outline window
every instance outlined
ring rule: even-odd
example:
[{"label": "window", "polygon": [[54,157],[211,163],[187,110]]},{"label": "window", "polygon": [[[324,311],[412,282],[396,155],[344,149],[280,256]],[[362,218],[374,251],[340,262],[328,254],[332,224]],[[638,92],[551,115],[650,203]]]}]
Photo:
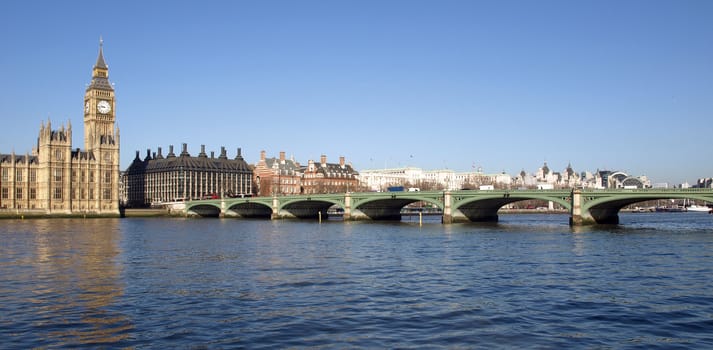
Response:
[{"label": "window", "polygon": [[56,150],[55,152],[55,156],[56,160],[61,160],[62,158],[62,154],[61,150]]},{"label": "window", "polygon": [[58,182],[62,181],[62,169],[55,168],[54,171],[54,181]]},{"label": "window", "polygon": [[36,199],[36,189],[34,188],[30,188],[29,197],[29,199]]},{"label": "window", "polygon": [[62,199],[62,188],[57,187],[55,188],[54,189],[54,194],[53,198],[56,199]]},{"label": "window", "polygon": [[4,199],[8,199],[9,197],[9,189],[5,187],[1,189],[1,198]]},{"label": "window", "polygon": [[84,200],[85,198],[86,200],[86,190],[82,188],[80,191],[80,199]]},{"label": "window", "polygon": [[16,169],[16,176],[15,181],[20,182],[24,181],[23,180],[23,169]]},{"label": "window", "polygon": [[111,200],[111,190],[109,188],[105,188],[103,191],[103,199],[106,200]]},{"label": "window", "polygon": [[19,187],[17,188],[16,189],[16,194],[15,198],[19,200],[23,198],[23,188]]},{"label": "window", "polygon": [[93,171],[89,171],[89,182],[92,183],[94,182],[94,173]]},{"label": "window", "polygon": [[108,183],[107,184],[111,183],[111,171],[105,171],[104,178],[104,183]]},{"label": "window", "polygon": [[30,169],[29,172],[29,181],[32,182],[36,182],[36,169]]},{"label": "window", "polygon": [[72,182],[76,182],[77,180],[77,172],[76,170],[72,170],[71,180]]},{"label": "window", "polygon": [[9,169],[7,168],[2,168],[2,181],[8,181],[9,175]]},{"label": "window", "polygon": [[89,199],[92,200],[94,199],[94,189],[90,189],[89,192]]},{"label": "window", "polygon": [[81,183],[85,183],[86,181],[86,173],[83,169],[81,172],[81,177],[80,181]]}]

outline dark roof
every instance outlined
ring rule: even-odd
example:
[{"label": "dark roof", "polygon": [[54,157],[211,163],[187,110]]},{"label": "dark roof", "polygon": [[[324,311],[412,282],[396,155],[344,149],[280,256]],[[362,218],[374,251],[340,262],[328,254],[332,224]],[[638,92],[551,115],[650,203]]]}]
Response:
[{"label": "dark roof", "polygon": [[285,159],[284,162],[277,158],[273,157],[274,158],[269,158],[265,159],[266,169],[275,169],[275,166],[283,174],[291,175],[301,171],[303,168],[299,167],[297,163],[289,159]]},{"label": "dark roof", "polygon": [[247,163],[241,157],[238,159],[229,159],[225,157],[212,158],[202,155],[197,157],[193,157],[189,155],[174,156],[165,158],[156,156],[155,158],[147,157],[143,160],[141,160],[137,151],[137,156],[126,171],[128,173],[155,172],[167,172],[181,170],[179,169],[209,172],[252,172]]},{"label": "dark roof", "polygon": [[[358,172],[354,169],[349,164],[345,164],[343,167],[339,164],[335,163],[326,163],[324,167],[320,162],[314,162],[314,165],[316,172],[323,173],[327,177],[354,175],[358,175]],[[308,168],[308,166],[303,166],[301,170],[306,171]]]},{"label": "dark roof", "polygon": [[99,68],[108,69],[108,67],[105,62],[103,55],[103,42],[104,41],[100,40],[99,54],[98,55],[97,61],[95,65],[96,68]]},{"label": "dark roof", "polygon": [[[93,76],[90,84],[87,88],[87,90],[92,89],[96,89],[112,91],[114,90],[109,81],[107,77]],[[98,56],[97,61],[94,68],[97,69],[104,69],[108,70],[108,67],[105,62],[103,55],[102,41],[100,41],[99,53]]]},{"label": "dark roof", "polygon": [[97,77],[93,77],[91,82],[87,89],[87,90],[91,89],[95,89],[113,91],[113,87],[111,85],[109,81],[106,77],[101,77],[95,76]]},{"label": "dark roof", "polygon": [[[39,162],[38,158],[39,157],[35,156],[15,155],[15,163],[26,163],[26,157],[30,164],[31,163],[38,164]],[[5,162],[10,163],[12,160],[12,156],[14,155],[8,154],[0,154],[0,163],[4,163]]]},{"label": "dark roof", "polygon": [[72,151],[72,157],[73,159],[84,160],[96,160],[96,159],[93,152],[89,151],[82,151],[78,149],[74,151]]}]

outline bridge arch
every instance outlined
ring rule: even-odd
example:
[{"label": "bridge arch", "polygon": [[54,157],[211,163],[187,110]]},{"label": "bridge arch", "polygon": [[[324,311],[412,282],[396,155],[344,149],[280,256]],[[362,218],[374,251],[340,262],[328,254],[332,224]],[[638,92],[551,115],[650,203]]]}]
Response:
[{"label": "bridge arch", "polygon": [[219,217],[221,213],[221,209],[220,206],[214,203],[194,203],[196,204],[187,205],[186,210],[186,214],[190,216],[211,217]]},{"label": "bridge arch", "polygon": [[[646,201],[657,200],[680,199],[688,199],[713,202],[713,194],[701,192],[695,190],[672,193],[665,191],[659,192],[648,190],[621,190],[614,192],[610,191],[602,193],[582,193],[582,199],[583,203],[582,208],[584,212],[588,212],[594,223],[601,224],[619,224],[619,213],[621,209],[632,204]],[[627,195],[622,197],[621,193],[626,193]]]},{"label": "bridge arch", "polygon": [[237,202],[230,205],[226,210],[226,216],[230,216],[244,218],[271,218],[273,210],[269,205],[264,203],[252,201],[245,201],[241,202]]},{"label": "bridge arch", "polygon": [[[499,218],[497,213],[499,209],[508,204],[528,200],[538,200],[551,201],[560,205],[566,209],[571,211],[571,194],[565,191],[559,191],[550,193],[539,190],[537,191],[498,191],[490,192],[486,195],[474,196],[467,196],[454,194],[454,200],[452,208],[458,211],[466,218],[470,221],[476,222],[491,221],[498,221]],[[456,219],[459,216],[455,215]]]},{"label": "bridge arch", "polygon": [[433,205],[442,210],[444,208],[442,192],[395,192],[385,199],[383,195],[376,197],[355,198],[353,205],[352,219],[367,218],[373,220],[392,220],[396,221],[401,220],[401,210],[407,205],[418,202],[425,202]]},{"label": "bridge arch", "polygon": [[344,210],[344,203],[338,200],[323,198],[316,198],[308,197],[306,198],[301,198],[289,199],[280,205],[278,209],[278,217],[291,217],[303,219],[316,218],[327,218],[328,216],[327,212],[329,208],[336,205]]}]

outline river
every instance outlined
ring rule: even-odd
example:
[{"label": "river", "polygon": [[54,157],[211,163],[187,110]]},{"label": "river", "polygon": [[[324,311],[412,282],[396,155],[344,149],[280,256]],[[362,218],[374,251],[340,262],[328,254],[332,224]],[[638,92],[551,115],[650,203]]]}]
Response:
[{"label": "river", "polygon": [[499,224],[464,224],[442,225],[429,217],[422,226],[412,217],[399,223],[167,218],[106,219],[0,220],[0,336],[2,348],[477,348],[603,348],[630,349],[713,348],[713,215],[692,213],[621,214],[621,225],[569,228],[566,215],[501,215]]}]

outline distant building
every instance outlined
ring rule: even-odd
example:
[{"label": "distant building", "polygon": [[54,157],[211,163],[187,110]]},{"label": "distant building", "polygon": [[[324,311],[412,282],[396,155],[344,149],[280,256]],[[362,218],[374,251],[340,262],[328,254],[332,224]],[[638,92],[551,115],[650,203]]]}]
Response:
[{"label": "distant building", "polygon": [[261,151],[260,159],[254,166],[254,178],[257,189],[256,193],[260,196],[291,195],[298,194],[341,193],[352,191],[357,191],[359,187],[358,173],[351,165],[346,163],[344,157],[339,157],[339,163],[327,163],[327,155],[321,155],[319,163],[310,159],[305,167],[292,159],[286,159],[285,152],[279,152],[279,158],[266,158],[266,151]]},{"label": "distant building", "polygon": [[696,184],[695,187],[698,188],[713,188],[713,178],[701,178],[699,179],[698,179]]},{"label": "distant building", "polygon": [[126,207],[144,207],[154,203],[159,203],[193,199],[229,197],[251,195],[253,172],[242,156],[239,148],[234,159],[228,159],[225,148],[221,146],[221,153],[217,158],[212,151],[209,157],[205,152],[205,146],[201,145],[201,151],[198,156],[194,157],[187,152],[187,144],[184,143],[180,154],[176,156],[173,151],[173,145],[169,146],[169,152],[164,158],[160,146],[157,153],[152,155],[150,149],[142,161],[137,150],[135,159],[125,172],[123,177],[126,202]]},{"label": "distant building", "polygon": [[625,188],[629,189],[644,188],[652,188],[651,181],[645,176],[639,176],[637,177],[631,176],[624,172],[620,171],[599,170],[594,174],[594,178],[583,183],[584,187],[599,189],[610,189]]},{"label": "distant building", "polygon": [[30,154],[21,155],[11,154],[0,154],[0,209],[29,210],[37,210],[49,213],[91,213],[105,215],[119,215],[119,129],[115,126],[116,106],[113,86],[108,80],[108,67],[104,60],[102,44],[100,43],[98,57],[92,71],[92,79],[85,92],[84,101],[84,150],[72,149],[72,126],[70,122],[54,131],[50,121],[41,124],[37,145]]},{"label": "distant building", "polygon": [[286,159],[285,152],[279,152],[279,158],[274,157],[270,158],[266,158],[266,153],[263,149],[260,154],[260,160],[254,165],[254,175],[255,193],[259,196],[290,195],[301,194],[302,172],[300,164],[291,159]]},{"label": "distant building", "polygon": [[359,190],[359,173],[353,169],[351,165],[346,163],[344,157],[339,157],[339,163],[327,163],[327,155],[321,155],[319,163],[309,159],[307,166],[302,168],[303,175],[301,193],[308,194],[331,193],[342,193]]},{"label": "distant building", "polygon": [[[393,186],[404,186],[405,184],[416,186],[423,177],[423,172],[421,168],[406,167],[404,168],[378,169],[361,170],[359,177],[361,185],[372,191],[386,191],[387,188]],[[429,179],[435,182],[437,179]]]},{"label": "distant building", "polygon": [[403,186],[425,190],[449,190],[472,189],[477,188],[481,185],[492,185],[499,188],[506,188],[512,185],[512,180],[511,176],[505,173],[495,174],[486,174],[479,170],[472,172],[456,172],[450,169],[428,170],[412,167],[404,168],[378,169],[362,170],[360,176],[360,180],[362,185],[373,191],[386,191],[388,187],[395,186]]}]

